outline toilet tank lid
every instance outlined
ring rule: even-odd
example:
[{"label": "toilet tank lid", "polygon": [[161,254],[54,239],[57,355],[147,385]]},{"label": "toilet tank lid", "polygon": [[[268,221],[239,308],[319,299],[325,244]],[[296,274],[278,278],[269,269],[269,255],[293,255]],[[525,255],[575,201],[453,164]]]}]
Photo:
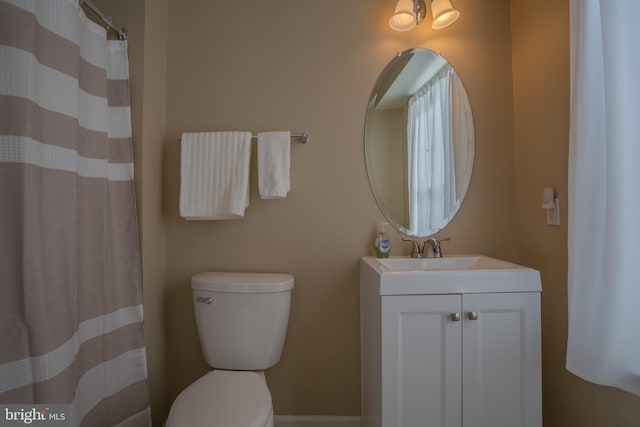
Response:
[{"label": "toilet tank lid", "polygon": [[196,290],[215,292],[240,293],[272,293],[288,291],[292,289],[294,285],[294,279],[292,275],[281,273],[251,273],[229,272],[203,272],[194,275],[191,279],[191,287]]}]

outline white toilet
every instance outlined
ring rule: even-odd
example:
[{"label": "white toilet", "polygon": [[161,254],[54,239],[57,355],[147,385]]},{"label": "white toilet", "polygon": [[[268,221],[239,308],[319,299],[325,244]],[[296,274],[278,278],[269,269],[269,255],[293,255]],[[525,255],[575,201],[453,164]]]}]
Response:
[{"label": "white toilet", "polygon": [[273,412],[271,398],[263,371],[279,361],[285,338],[288,322],[291,291],[295,282],[290,274],[206,272],[193,275],[191,282],[193,292],[196,322],[204,358],[214,370],[206,374],[182,391],[172,405],[166,427],[273,427]]}]

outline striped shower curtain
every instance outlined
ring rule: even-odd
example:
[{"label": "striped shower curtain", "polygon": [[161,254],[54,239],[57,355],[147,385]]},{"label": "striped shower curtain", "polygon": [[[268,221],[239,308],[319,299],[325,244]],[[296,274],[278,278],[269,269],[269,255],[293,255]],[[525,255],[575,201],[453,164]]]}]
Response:
[{"label": "striped shower curtain", "polygon": [[143,337],[140,269],[133,181],[127,49],[126,41],[107,41],[105,29],[89,21],[75,0],[0,0],[0,405],[23,405],[25,410],[36,404],[59,404],[66,412],[67,425],[106,426],[150,426],[146,357]]}]

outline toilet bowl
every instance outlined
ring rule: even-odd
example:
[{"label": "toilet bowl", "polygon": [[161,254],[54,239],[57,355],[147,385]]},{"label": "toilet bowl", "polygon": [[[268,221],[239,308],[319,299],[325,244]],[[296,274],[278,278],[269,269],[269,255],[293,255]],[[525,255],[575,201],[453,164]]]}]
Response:
[{"label": "toilet bowl", "polygon": [[176,399],[172,406],[166,427],[205,427],[220,426],[273,427],[273,414],[271,397],[262,372],[213,370],[199,379],[184,390]]},{"label": "toilet bowl", "polygon": [[277,363],[281,355],[287,328],[293,277],[289,274],[206,272],[193,275],[191,282],[197,328],[204,357],[213,370],[201,377],[181,392],[172,405],[166,427],[273,427],[273,412],[270,394],[263,371]]}]

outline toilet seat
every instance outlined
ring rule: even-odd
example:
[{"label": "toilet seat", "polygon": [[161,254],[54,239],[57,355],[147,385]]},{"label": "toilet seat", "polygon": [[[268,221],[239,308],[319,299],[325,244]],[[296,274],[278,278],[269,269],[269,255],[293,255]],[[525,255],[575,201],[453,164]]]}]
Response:
[{"label": "toilet seat", "polygon": [[273,414],[271,397],[262,372],[213,370],[196,381],[184,390],[176,399],[171,408],[166,427],[267,427],[273,425]]}]

